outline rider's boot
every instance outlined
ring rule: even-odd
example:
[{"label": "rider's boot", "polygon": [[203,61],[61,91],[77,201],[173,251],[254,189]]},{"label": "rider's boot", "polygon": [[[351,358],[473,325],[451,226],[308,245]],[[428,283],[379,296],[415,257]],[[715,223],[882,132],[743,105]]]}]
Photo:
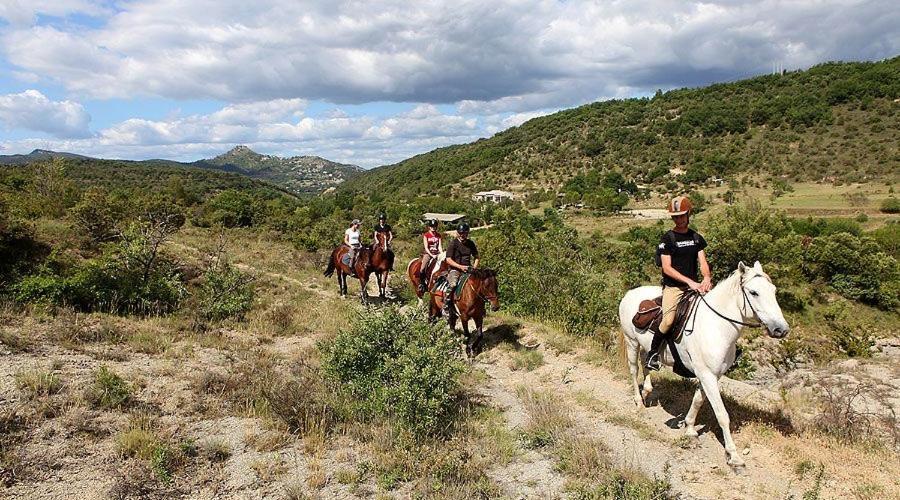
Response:
[{"label": "rider's boot", "polygon": [[453,306],[453,302],[452,298],[448,292],[444,297],[443,309],[443,313],[445,314],[447,318],[450,318]]},{"label": "rider's boot", "polygon": [[649,350],[648,350],[644,365],[645,369],[649,371],[657,371],[661,369],[660,354],[659,352],[662,342],[664,336],[661,334],[654,334],[654,336]]},{"label": "rider's boot", "polygon": [[421,272],[419,278],[420,279],[419,284],[419,292],[421,293],[425,293],[427,289],[427,272]]}]

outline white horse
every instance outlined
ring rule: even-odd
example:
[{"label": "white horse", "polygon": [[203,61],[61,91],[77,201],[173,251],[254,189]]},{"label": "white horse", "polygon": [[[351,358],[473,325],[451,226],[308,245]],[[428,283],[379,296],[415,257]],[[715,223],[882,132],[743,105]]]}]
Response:
[{"label": "white horse", "polygon": [[[730,419],[722,400],[718,380],[732,365],[735,359],[736,345],[742,326],[751,326],[750,321],[759,321],[773,338],[784,338],[790,329],[776,300],[776,288],[758,261],[751,267],[739,263],[737,270],[704,296],[697,306],[694,318],[688,320],[685,333],[681,337],[679,350],[683,364],[696,375],[700,383],[684,421],[687,436],[697,438],[695,420],[705,396],[709,400],[723,434],[727,463],[736,468],[744,465],[730,433]],[[652,389],[649,373],[644,373],[643,392],[638,382],[638,369],[644,354],[648,350],[653,336],[651,331],[637,329],[631,322],[642,300],[655,298],[661,295],[661,286],[644,286],[633,289],[626,293],[619,306],[619,318],[626,345],[629,367],[633,383],[635,403],[642,408]],[[662,363],[671,367],[675,360],[667,346],[661,356]]]}]

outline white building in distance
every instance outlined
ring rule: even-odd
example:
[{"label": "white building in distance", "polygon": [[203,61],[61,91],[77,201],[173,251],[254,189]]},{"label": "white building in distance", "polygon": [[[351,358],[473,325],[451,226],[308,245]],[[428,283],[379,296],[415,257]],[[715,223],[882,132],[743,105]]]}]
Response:
[{"label": "white building in distance", "polygon": [[499,190],[493,190],[489,191],[485,191],[476,193],[473,196],[473,200],[482,202],[491,201],[489,202],[499,203],[503,201],[514,199],[515,195],[511,192]]}]

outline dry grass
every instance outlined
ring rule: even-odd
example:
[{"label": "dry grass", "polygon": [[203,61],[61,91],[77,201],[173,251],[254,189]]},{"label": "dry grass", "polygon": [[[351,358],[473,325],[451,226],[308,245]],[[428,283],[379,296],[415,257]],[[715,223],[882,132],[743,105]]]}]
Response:
[{"label": "dry grass", "polygon": [[16,384],[25,399],[30,400],[34,400],[40,398],[45,398],[60,393],[63,389],[64,385],[58,375],[51,371],[47,371],[38,369],[20,372],[15,375]]},{"label": "dry grass", "polygon": [[250,467],[261,481],[270,482],[274,480],[279,476],[283,475],[287,470],[287,465],[281,457],[276,455],[271,457],[260,457],[255,459],[250,463]]},{"label": "dry grass", "polygon": [[527,413],[526,423],[521,430],[524,443],[528,448],[538,448],[555,444],[569,432],[574,423],[566,407],[558,398],[547,392],[541,392],[521,387],[516,391]]},{"label": "dry grass", "polygon": [[230,443],[221,438],[209,438],[201,444],[201,449],[209,461],[215,463],[225,462],[232,455]]},{"label": "dry grass", "polygon": [[545,364],[543,354],[538,349],[529,349],[525,348],[513,352],[510,365],[513,370],[520,370],[531,371]]}]

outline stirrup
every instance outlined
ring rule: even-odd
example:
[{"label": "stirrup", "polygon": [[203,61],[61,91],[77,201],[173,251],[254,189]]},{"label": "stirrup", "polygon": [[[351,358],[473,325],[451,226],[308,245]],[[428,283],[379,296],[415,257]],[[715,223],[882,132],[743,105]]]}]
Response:
[{"label": "stirrup", "polygon": [[644,366],[648,370],[653,371],[657,371],[661,369],[660,360],[660,356],[658,351],[651,352],[653,353],[648,353]]}]

